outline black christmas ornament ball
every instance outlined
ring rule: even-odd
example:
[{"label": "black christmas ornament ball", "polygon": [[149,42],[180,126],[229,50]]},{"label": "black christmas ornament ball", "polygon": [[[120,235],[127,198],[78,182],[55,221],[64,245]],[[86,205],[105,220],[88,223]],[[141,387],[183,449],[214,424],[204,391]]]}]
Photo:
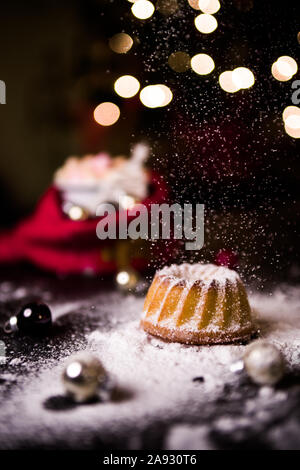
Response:
[{"label": "black christmas ornament ball", "polygon": [[25,334],[32,335],[43,335],[47,334],[52,325],[52,319],[51,312],[48,306],[42,303],[33,302],[27,304],[23,306],[19,312],[16,317],[17,321],[16,320],[17,327],[19,331]]}]

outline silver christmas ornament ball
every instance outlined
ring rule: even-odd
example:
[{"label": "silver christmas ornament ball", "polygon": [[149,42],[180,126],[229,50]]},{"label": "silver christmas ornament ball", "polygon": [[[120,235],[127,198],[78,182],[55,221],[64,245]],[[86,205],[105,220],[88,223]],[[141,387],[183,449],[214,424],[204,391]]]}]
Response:
[{"label": "silver christmas ornament ball", "polygon": [[86,402],[99,395],[101,396],[101,392],[106,394],[107,390],[107,386],[108,376],[103,366],[97,357],[90,353],[86,352],[82,352],[71,356],[65,366],[62,377],[63,383],[66,393],[72,397],[78,403]]},{"label": "silver christmas ornament ball", "polygon": [[274,385],[283,377],[285,370],[285,362],[281,353],[277,347],[265,341],[259,340],[248,346],[244,355],[244,365],[247,373],[255,383],[262,385]]}]

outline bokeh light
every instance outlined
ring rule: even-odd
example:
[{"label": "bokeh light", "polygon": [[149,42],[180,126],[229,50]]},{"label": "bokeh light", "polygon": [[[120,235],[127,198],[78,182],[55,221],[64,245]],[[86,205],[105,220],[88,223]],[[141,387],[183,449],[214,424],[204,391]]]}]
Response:
[{"label": "bokeh light", "polygon": [[234,83],[238,88],[239,89],[244,89],[249,88],[254,85],[255,81],[254,75],[251,70],[245,67],[239,67],[235,69],[234,69],[232,73],[232,79]]},{"label": "bokeh light", "polygon": [[190,69],[191,63],[190,55],[185,52],[179,51],[178,51],[171,54],[168,59],[168,63],[170,67],[171,68],[176,72],[185,72]]},{"label": "bokeh light", "polygon": [[218,27],[218,23],[215,17],[209,14],[200,14],[194,19],[195,23],[196,29],[202,33],[207,34],[212,33]]},{"label": "bokeh light", "polygon": [[94,118],[97,123],[103,126],[110,126],[116,123],[118,120],[120,116],[120,111],[119,107],[115,104],[110,102],[103,102],[96,107],[94,111]]},{"label": "bokeh light", "polygon": [[131,209],[136,205],[136,201],[135,198],[129,195],[122,195],[124,196],[120,197],[120,204],[123,209],[127,210]]},{"label": "bokeh light", "polygon": [[198,0],[199,7],[200,9],[203,13],[212,14],[217,13],[221,6],[219,0]]},{"label": "bokeh light", "polygon": [[84,219],[84,211],[81,207],[77,206],[73,205],[75,206],[70,207],[69,211],[68,212],[69,218],[75,221],[79,221]]},{"label": "bokeh light", "polygon": [[178,9],[179,8],[177,0],[158,0],[156,4],[156,8],[159,12],[165,16],[169,16],[175,13]]},{"label": "bokeh light", "polygon": [[117,33],[119,34],[115,34],[111,39],[110,37],[109,44],[110,48],[115,52],[121,54],[127,53],[131,48],[133,44],[133,40],[128,34],[124,33]]},{"label": "bokeh light", "polygon": [[130,278],[130,276],[128,272],[126,271],[121,271],[117,274],[116,279],[117,283],[121,285],[125,285],[129,282]]},{"label": "bokeh light", "polygon": [[295,114],[288,116],[285,120],[285,124],[288,128],[295,129],[300,129],[300,115],[293,115]]},{"label": "bokeh light", "polygon": [[155,10],[155,8],[153,4],[148,0],[138,0],[132,4],[131,10],[133,14],[136,18],[144,20],[150,18],[153,14]]},{"label": "bokeh light", "polygon": [[213,60],[209,55],[202,53],[195,55],[191,60],[191,67],[193,71],[200,75],[206,75],[212,72],[212,71],[215,67],[214,61]]},{"label": "bokeh light", "polygon": [[196,10],[200,10],[199,1],[200,0],[188,0],[189,5],[194,9]]},{"label": "bokeh light", "polygon": [[279,81],[287,81],[291,79],[297,72],[298,68],[297,62],[291,57],[287,56],[282,56],[277,59],[277,61],[272,64],[271,72],[272,72],[273,77]]},{"label": "bokeh light", "polygon": [[226,71],[222,73],[221,73],[219,77],[219,83],[221,88],[225,91],[229,93],[234,93],[238,91],[239,89],[239,87],[234,83],[233,78],[233,72],[231,71]]},{"label": "bokeh light", "polygon": [[288,56],[282,56],[278,58],[277,63],[277,68],[279,72],[280,73],[284,75],[286,73],[284,72],[294,75],[297,73],[298,67],[297,63],[292,57]]},{"label": "bokeh light", "polygon": [[282,115],[284,123],[285,130],[287,134],[291,137],[296,138],[300,138],[300,108],[296,106],[289,106],[284,109],[284,110]]},{"label": "bokeh light", "polygon": [[140,99],[143,105],[147,107],[152,108],[162,107],[167,105],[172,101],[173,95],[170,89],[165,85],[158,84],[156,85],[151,85],[147,86],[141,90],[140,95]]},{"label": "bokeh light", "polygon": [[160,84],[158,85],[163,92],[164,94],[164,98],[162,106],[166,106],[171,102],[173,98],[173,94],[170,88],[163,84]]},{"label": "bokeh light", "polygon": [[130,75],[125,75],[120,77],[115,81],[114,88],[115,92],[120,96],[124,98],[130,98],[136,95],[138,92],[140,88],[140,84],[138,80],[134,77]]},{"label": "bokeh light", "polygon": [[284,110],[282,115],[284,122],[289,116],[296,115],[296,116],[299,115],[300,117],[300,108],[296,106],[287,106]]},{"label": "bokeh light", "polygon": [[285,123],[285,130],[288,135],[293,138],[297,138],[296,139],[300,138],[300,127],[297,128],[289,127],[287,123]]},{"label": "bokeh light", "polygon": [[279,81],[285,81],[290,80],[291,77],[289,76],[285,76],[280,74],[277,68],[277,62],[272,63],[271,72],[274,78]]}]

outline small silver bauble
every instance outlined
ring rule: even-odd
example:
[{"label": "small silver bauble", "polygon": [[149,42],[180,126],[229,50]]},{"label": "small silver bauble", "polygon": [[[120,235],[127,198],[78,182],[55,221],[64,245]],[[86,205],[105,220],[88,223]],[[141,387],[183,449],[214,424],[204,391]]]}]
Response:
[{"label": "small silver bauble", "polygon": [[110,393],[110,386],[107,373],[98,358],[92,354],[87,352],[81,352],[70,357],[65,367],[62,378],[66,392],[77,402],[86,402],[98,396],[103,400],[108,400]]},{"label": "small silver bauble", "polygon": [[267,342],[268,341],[257,340],[248,347],[244,355],[244,365],[247,372],[251,379],[258,384],[265,385],[274,385],[283,377],[285,370],[285,362],[283,356],[276,346]]}]

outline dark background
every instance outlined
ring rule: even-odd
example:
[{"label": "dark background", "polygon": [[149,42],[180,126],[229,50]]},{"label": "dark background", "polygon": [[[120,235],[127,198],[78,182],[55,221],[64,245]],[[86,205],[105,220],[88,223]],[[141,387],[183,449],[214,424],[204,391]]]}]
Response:
[{"label": "dark background", "polygon": [[[30,1],[24,2],[14,0],[1,3],[0,28],[0,79],[7,83],[7,105],[0,105],[0,167],[1,227],[11,225],[33,209],[38,198],[52,181],[53,173],[68,155],[107,150],[114,155],[127,154],[134,141],[147,140],[152,146],[151,166],[163,173],[172,191],[172,199],[181,202],[203,202],[206,206],[206,243],[198,257],[211,260],[220,248],[237,251],[242,266],[249,276],[271,277],[279,275],[283,279],[299,279],[299,257],[297,225],[299,221],[299,142],[285,134],[282,119],[282,110],[291,103],[291,82],[299,77],[299,72],[289,82],[278,82],[271,76],[271,65],[281,55],[289,55],[298,61],[300,47],[296,36],[300,29],[300,9],[296,2],[283,2],[240,0],[221,2],[221,9],[216,15],[220,27],[213,33],[204,36],[194,28],[193,19],[199,13],[191,8],[185,0],[178,0],[181,9],[167,18],[156,11],[151,19],[141,22],[130,13],[131,4],[125,0]],[[165,83],[173,90],[174,98],[169,106],[160,110],[144,108],[137,97],[127,100],[120,99],[113,91],[113,82],[122,74],[131,74],[137,77],[143,86],[152,83]],[[180,74],[171,70],[167,63],[168,56],[179,49],[192,55],[205,51],[213,57],[217,68],[209,75],[203,78],[190,71]],[[242,65],[248,67],[255,73],[256,82],[252,88],[232,95],[221,90],[218,83],[219,73]],[[111,128],[102,128],[93,121],[93,111],[96,105],[107,100],[115,102],[121,108],[121,119]],[[133,49],[126,55],[115,54],[108,46],[109,38],[122,30],[134,38]]]}]

